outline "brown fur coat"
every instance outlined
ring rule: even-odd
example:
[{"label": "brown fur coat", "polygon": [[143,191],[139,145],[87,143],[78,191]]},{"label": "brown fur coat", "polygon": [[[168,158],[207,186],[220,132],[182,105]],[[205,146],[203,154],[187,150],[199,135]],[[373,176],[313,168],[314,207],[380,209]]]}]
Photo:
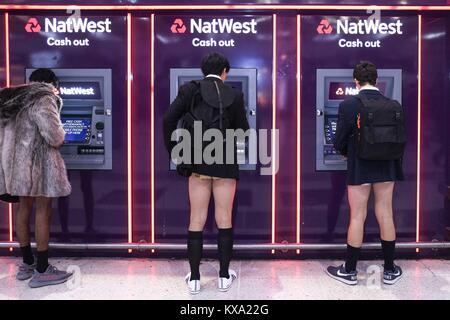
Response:
[{"label": "brown fur coat", "polygon": [[58,149],[63,144],[65,135],[59,115],[62,103],[61,99],[53,93],[53,86],[40,83],[32,83],[32,84],[2,89],[0,93],[0,194],[7,193],[18,196],[45,197],[58,197],[70,195],[71,187],[67,177],[65,164]]}]

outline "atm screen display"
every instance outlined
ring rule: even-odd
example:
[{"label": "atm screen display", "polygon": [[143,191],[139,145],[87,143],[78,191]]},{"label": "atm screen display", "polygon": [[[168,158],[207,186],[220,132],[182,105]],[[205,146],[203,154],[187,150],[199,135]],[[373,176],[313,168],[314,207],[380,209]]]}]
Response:
[{"label": "atm screen display", "polygon": [[329,89],[329,97],[328,95],[329,100],[344,100],[346,97],[358,94],[358,90],[356,87],[354,82],[330,82]]},{"label": "atm screen display", "polygon": [[[348,97],[358,94],[359,91],[356,87],[354,82],[337,81],[339,82],[330,82],[329,87],[328,100],[343,100]],[[377,87],[382,94],[386,95],[386,83],[385,81],[377,83]]]},{"label": "atm screen display", "polygon": [[332,145],[333,143],[334,137],[336,133],[338,116],[327,116],[325,120],[325,128],[324,126],[325,132],[325,144],[327,144]]},{"label": "atm screen display", "polygon": [[100,83],[94,81],[90,82],[61,81],[59,85],[59,89],[60,95],[62,99],[90,100],[101,100]]},{"label": "atm screen display", "polygon": [[89,142],[90,138],[91,124],[91,119],[83,118],[63,118],[62,121],[64,131],[66,132],[65,137],[65,143],[85,143]]}]

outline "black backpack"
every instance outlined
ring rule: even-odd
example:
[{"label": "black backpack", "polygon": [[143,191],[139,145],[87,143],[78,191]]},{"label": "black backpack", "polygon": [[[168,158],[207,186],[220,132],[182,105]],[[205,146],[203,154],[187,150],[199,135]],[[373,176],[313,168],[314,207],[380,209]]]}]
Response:
[{"label": "black backpack", "polygon": [[[220,89],[217,82],[203,82],[203,86],[201,81],[191,81],[195,86],[195,90],[191,100],[190,107],[181,120],[180,127],[189,130],[192,140],[194,137],[194,121],[201,121],[203,134],[207,130],[213,128],[221,130],[224,137],[226,129],[230,128],[231,123],[227,108],[234,99],[234,95],[229,92],[222,92],[221,90],[232,90],[229,86],[224,86]],[[191,164],[186,164],[182,163],[177,165],[177,171],[181,176],[188,177],[192,174],[193,166],[192,161]],[[203,141],[201,146],[202,152],[208,143]],[[191,143],[192,152],[191,153],[191,157],[193,157],[195,146]],[[208,89],[208,92],[202,92],[202,86],[204,90]],[[213,101],[217,100],[217,106]],[[209,97],[205,100],[203,96]],[[207,100],[211,101],[209,104]],[[213,89],[211,86],[213,84]]]},{"label": "black backpack", "polygon": [[403,155],[406,142],[406,134],[404,112],[402,107],[399,102],[385,97],[381,99],[369,99],[361,95],[354,96],[362,102],[358,105],[357,120],[357,127],[355,136],[356,142],[356,153],[359,158],[367,160],[394,160],[401,159]]},{"label": "black backpack", "polygon": [[210,104],[202,97],[201,87],[201,81],[191,81],[196,87],[191,102],[189,110],[182,118],[182,127],[190,131],[193,131],[195,121],[202,121],[202,133],[209,129],[213,128],[221,130],[225,134],[226,129],[230,128],[231,122],[227,110],[228,105],[225,105],[222,99],[223,95],[217,84],[217,82],[213,81],[215,89],[213,94],[217,95],[218,106],[214,106]]}]

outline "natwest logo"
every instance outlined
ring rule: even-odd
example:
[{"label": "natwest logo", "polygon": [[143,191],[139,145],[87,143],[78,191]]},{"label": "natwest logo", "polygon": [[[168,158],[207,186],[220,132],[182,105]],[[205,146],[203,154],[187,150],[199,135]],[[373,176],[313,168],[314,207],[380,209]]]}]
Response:
[{"label": "natwest logo", "polygon": [[91,95],[95,95],[95,93],[94,88],[90,88],[74,87],[65,87],[61,86],[60,89],[60,93],[63,95],[87,95],[87,96]]},{"label": "natwest logo", "polygon": [[[194,17],[189,20],[189,32],[192,34],[254,34],[258,33],[256,31],[257,22],[254,18],[249,21],[241,22],[236,20],[232,18],[228,19],[219,19],[215,18],[211,20],[206,20],[202,18],[195,19]],[[186,25],[182,19],[177,18],[174,21],[170,29],[172,33],[185,33],[187,29]]]},{"label": "natwest logo", "polygon": [[182,19],[176,18],[178,19],[175,19],[171,27],[171,32],[174,33],[185,33],[187,29]]},{"label": "natwest logo", "polygon": [[[374,19],[358,20],[357,22],[349,21],[350,20],[347,18],[336,20],[336,33],[339,34],[364,35],[369,34],[387,34],[391,35],[396,34],[403,34],[402,28],[403,24],[399,18],[396,22],[385,23],[378,19]],[[319,24],[316,30],[318,34],[331,34],[334,30],[331,24],[328,19],[322,19]]]},{"label": "natwest logo", "polygon": [[[93,21],[88,18],[71,18],[65,19],[49,18],[45,18],[44,25],[44,32],[47,33],[51,32],[56,33],[111,33],[111,21],[108,17],[104,20],[97,21]],[[30,18],[25,26],[25,30],[28,32],[41,32],[41,26],[36,18]]]},{"label": "natwest logo", "polygon": [[319,34],[330,34],[333,30],[333,28],[330,23],[327,19],[322,19],[317,28],[318,29],[316,29]]},{"label": "natwest logo", "polygon": [[25,26],[26,33],[27,32],[31,33],[34,32],[39,32],[41,31],[41,27],[37,19],[35,18],[30,18]]}]

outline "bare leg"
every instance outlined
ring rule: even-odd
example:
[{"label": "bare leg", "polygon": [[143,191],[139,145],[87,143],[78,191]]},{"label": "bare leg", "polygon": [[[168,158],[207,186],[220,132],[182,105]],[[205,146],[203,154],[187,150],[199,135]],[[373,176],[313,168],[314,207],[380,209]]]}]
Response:
[{"label": "bare leg", "polygon": [[15,226],[16,230],[16,234],[19,241],[21,247],[30,246],[30,237],[29,222],[33,204],[33,197],[20,197],[19,205],[19,209],[16,215],[16,222]]},{"label": "bare leg", "polygon": [[213,181],[213,192],[215,207],[215,218],[217,225],[218,229],[226,229],[232,227],[232,210],[236,187],[236,179],[219,179]]},{"label": "bare leg", "polygon": [[384,259],[384,269],[395,272],[394,262],[395,254],[395,246],[396,234],[393,216],[392,200],[393,196],[394,182],[388,182],[386,183],[380,183],[374,184],[375,204],[375,211],[380,230],[381,241]]},{"label": "bare leg", "polygon": [[203,231],[204,226],[207,218],[208,210],[211,194],[211,179],[201,179],[192,175],[189,179],[189,188],[190,210],[190,220],[189,231]]},{"label": "bare leg", "polygon": [[36,200],[36,223],[35,221],[37,250],[40,251],[44,251],[48,250],[48,246],[49,242],[50,232],[51,212],[52,198],[38,197]]},{"label": "bare leg", "polygon": [[361,247],[363,241],[364,229],[364,225],[367,214],[367,204],[370,194],[371,189],[371,185],[361,185],[357,186],[348,186],[348,198],[351,212],[350,223],[348,230],[347,243],[353,247],[357,248]]},{"label": "bare leg", "polygon": [[230,278],[229,267],[232,255],[234,239],[232,225],[232,210],[236,187],[236,179],[219,179],[213,181],[213,191],[215,206],[215,217],[218,229],[218,253],[220,264],[219,278]]},{"label": "bare leg", "polygon": [[203,250],[203,230],[207,217],[211,193],[211,179],[201,179],[192,175],[189,179],[190,218],[190,221],[187,244],[188,250],[188,257],[191,271],[189,280],[200,280],[200,273],[199,269]]},{"label": "bare leg", "polygon": [[393,217],[392,200],[393,196],[394,182],[389,182],[387,183],[377,183],[373,185],[374,189],[375,201],[375,212],[376,216],[380,229],[381,239],[387,241],[394,241],[396,238],[396,234]]},{"label": "bare leg", "polygon": [[350,222],[347,237],[347,255],[345,264],[338,267],[331,266],[327,268],[327,272],[332,278],[350,285],[357,285],[357,264],[363,240],[365,219],[367,215],[367,204],[370,194],[371,188],[371,184],[367,184],[365,185],[350,185],[347,187],[348,193],[348,199],[350,207]]}]

